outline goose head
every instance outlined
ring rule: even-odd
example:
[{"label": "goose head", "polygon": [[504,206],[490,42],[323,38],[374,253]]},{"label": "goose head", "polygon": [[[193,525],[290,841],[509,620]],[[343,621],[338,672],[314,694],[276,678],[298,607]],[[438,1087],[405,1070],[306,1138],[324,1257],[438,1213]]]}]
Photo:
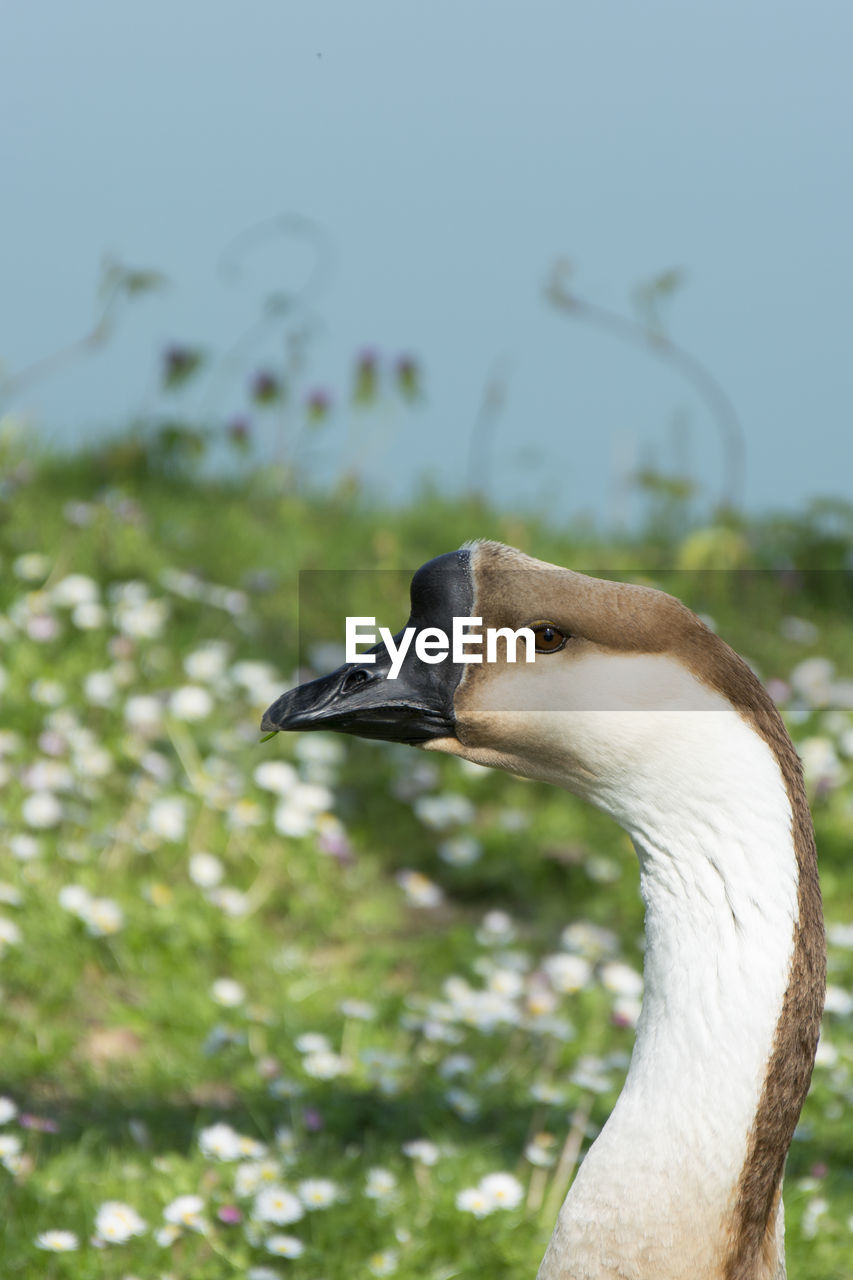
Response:
[{"label": "goose head", "polygon": [[[263,730],[334,730],[359,736],[405,742],[564,787],[617,814],[642,778],[650,785],[678,770],[679,728],[691,720],[668,713],[742,710],[759,706],[766,717],[778,719],[771,702],[746,664],[680,601],[655,588],[603,580],[541,561],[500,543],[482,541],[429,561],[412,577],[410,618],[390,645],[378,644],[360,659],[284,694],[264,713]],[[434,627],[449,637],[456,618],[480,618],[481,626],[467,628],[482,639],[464,645],[471,660],[455,660],[452,651],[440,661],[426,661],[417,653],[417,638]],[[403,660],[393,663],[408,628],[413,633]],[[483,636],[495,635],[491,662]]]}]

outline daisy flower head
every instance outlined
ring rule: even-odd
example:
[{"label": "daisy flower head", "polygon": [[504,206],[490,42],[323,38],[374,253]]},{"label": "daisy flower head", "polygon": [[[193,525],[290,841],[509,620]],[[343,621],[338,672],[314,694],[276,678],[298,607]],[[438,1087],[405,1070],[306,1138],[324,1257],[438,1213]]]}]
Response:
[{"label": "daisy flower head", "polygon": [[7,946],[20,944],[22,935],[18,925],[13,921],[5,917],[0,917],[0,955],[4,951]]},{"label": "daisy flower head", "polygon": [[177,719],[188,722],[196,722],[207,718],[212,712],[214,705],[212,696],[205,687],[198,685],[185,685],[175,690],[171,695],[169,701],[169,710]]},{"label": "daisy flower head", "polygon": [[124,915],[119,905],[109,898],[97,898],[89,900],[79,914],[85,925],[87,932],[93,937],[104,937],[116,934],[124,925]]},{"label": "daisy flower head", "polygon": [[345,1017],[360,1021],[371,1021],[375,1019],[376,1015],[376,1010],[375,1006],[367,1002],[356,999],[347,999],[342,1001],[339,1007],[340,1011]]},{"label": "daisy flower head", "polygon": [[237,1167],[234,1183],[234,1194],[239,1198],[244,1198],[255,1195],[263,1186],[276,1184],[280,1174],[278,1162],[273,1160],[244,1161]]},{"label": "daisy flower head", "polygon": [[[113,618],[116,627],[121,633],[134,639],[148,640],[160,638],[168,618],[168,607],[165,601],[147,598],[147,588],[142,587],[141,591],[124,590],[123,596],[114,607]],[[143,584],[128,583],[123,585],[127,588],[137,588]]]},{"label": "daisy flower head", "polygon": [[215,1002],[224,1008],[233,1008],[238,1007],[245,1003],[246,993],[242,985],[234,979],[224,977],[215,980],[211,988],[211,995]]},{"label": "daisy flower head", "polygon": [[396,1251],[388,1249],[376,1252],[368,1260],[368,1268],[372,1275],[382,1277],[393,1274],[397,1269],[399,1261],[399,1256]]},{"label": "daisy flower head", "polygon": [[413,804],[416,815],[423,824],[431,829],[443,832],[455,826],[472,822],[476,815],[475,807],[465,795],[454,793],[445,793],[418,797]]},{"label": "daisy flower head", "polygon": [[41,581],[47,577],[51,567],[51,563],[47,556],[38,552],[25,552],[17,557],[13,562],[12,568],[15,576],[24,581],[29,582]]},{"label": "daisy flower head", "polygon": [[528,1162],[538,1167],[545,1168],[552,1166],[556,1157],[556,1139],[551,1133],[541,1132],[534,1136],[525,1148],[524,1155]]},{"label": "daisy flower head", "polygon": [[299,1198],[306,1209],[310,1211],[330,1207],[338,1198],[340,1193],[336,1183],[328,1179],[308,1179],[299,1183],[297,1190]]},{"label": "daisy flower head", "polygon": [[542,967],[554,990],[562,994],[568,994],[578,992],[587,986],[592,976],[592,965],[580,955],[561,952],[545,957]]},{"label": "daisy flower head", "polygon": [[133,1207],[118,1201],[106,1201],[98,1209],[95,1221],[95,1230],[97,1239],[109,1243],[123,1243],[135,1236],[143,1234],[148,1226]]},{"label": "daisy flower head", "polygon": [[14,1175],[22,1171],[23,1165],[23,1158],[21,1154],[21,1140],[18,1136],[10,1134],[0,1134],[0,1164]]},{"label": "daisy flower head", "polygon": [[99,598],[100,593],[98,585],[94,580],[83,574],[73,573],[62,578],[51,588],[50,595],[53,603],[62,607],[72,608],[79,604],[96,602]]},{"label": "daisy flower head", "polygon": [[9,850],[14,858],[21,862],[29,862],[39,857],[41,853],[41,847],[35,837],[27,833],[20,833],[10,838],[8,844]]},{"label": "daisy flower head", "polygon": [[268,1237],[264,1245],[267,1251],[277,1256],[285,1258],[297,1258],[301,1256],[305,1247],[302,1241],[295,1237],[279,1233]]},{"label": "daisy flower head", "polygon": [[228,646],[220,642],[212,641],[204,644],[186,656],[183,663],[184,669],[191,681],[205,683],[214,682],[222,678],[226,670],[228,654]]},{"label": "daisy flower head", "polygon": [[108,671],[92,671],[86,676],[83,686],[83,691],[87,702],[97,706],[108,707],[114,703],[117,691],[116,684],[113,674]]},{"label": "daisy flower head", "polygon": [[34,1241],[36,1247],[42,1250],[50,1252],[68,1252],[76,1250],[79,1246],[78,1237],[73,1232],[60,1229],[50,1229],[39,1234]]},{"label": "daisy flower head", "polygon": [[192,1194],[180,1195],[164,1208],[163,1215],[166,1223],[178,1227],[185,1227],[192,1230],[199,1231],[204,1230],[204,1222],[201,1216],[204,1209],[204,1201],[200,1196]]},{"label": "daisy flower head", "polygon": [[71,618],[74,625],[80,630],[96,630],[106,625],[108,618],[107,612],[100,602],[94,601],[81,601],[71,610]]},{"label": "daisy flower head", "polygon": [[315,830],[319,816],[333,807],[334,799],[332,792],[327,786],[298,781],[276,807],[273,819],[274,825],[279,834],[296,837],[302,837]]},{"label": "daisy flower head", "polygon": [[440,842],[437,849],[439,857],[450,866],[459,867],[467,867],[478,861],[482,853],[482,845],[475,837],[468,835],[456,835]]},{"label": "daisy flower head", "polygon": [[280,796],[286,795],[298,782],[298,775],[293,766],[284,761],[274,760],[270,760],[261,762],[254,770],[253,777],[256,784],[259,788]]},{"label": "daisy flower head", "polygon": [[203,1155],[225,1161],[238,1160],[242,1156],[241,1140],[240,1135],[228,1124],[221,1122],[201,1130],[198,1139],[199,1148]]},{"label": "daisy flower head", "polygon": [[410,905],[419,908],[433,908],[439,906],[443,902],[444,896],[442,889],[422,873],[411,869],[403,869],[396,874],[395,878]]},{"label": "daisy flower head", "polygon": [[11,1099],[6,1096],[0,1096],[0,1125],[5,1124],[14,1119],[18,1113],[18,1109],[16,1105]]},{"label": "daisy flower head", "polygon": [[189,875],[192,882],[201,888],[213,888],[221,882],[224,874],[224,868],[220,859],[211,853],[202,850],[192,854],[189,860]]},{"label": "daisy flower head", "polygon": [[602,984],[606,990],[616,995],[631,997],[638,999],[643,995],[643,978],[641,974],[626,963],[619,961],[611,961],[602,966],[600,975]]},{"label": "daisy flower head", "polygon": [[182,842],[185,836],[187,820],[187,803],[183,796],[173,795],[155,800],[148,813],[146,823],[148,830],[160,838],[175,842]]},{"label": "daisy flower head", "polygon": [[34,791],[27,796],[22,805],[21,812],[24,823],[29,827],[35,829],[47,829],[57,826],[63,818],[63,808],[61,803],[51,791]]},{"label": "daisy flower head", "polygon": [[209,890],[206,895],[210,903],[218,908],[227,916],[231,918],[238,918],[248,913],[251,904],[247,895],[233,886],[219,885]]},{"label": "daisy flower head", "polygon": [[281,1186],[273,1185],[261,1189],[257,1194],[252,1209],[252,1216],[256,1221],[273,1223],[277,1225],[286,1225],[300,1220],[304,1215],[303,1205],[297,1197]]},{"label": "daisy flower head", "polygon": [[432,1166],[436,1164],[440,1156],[440,1151],[436,1144],[426,1139],[416,1139],[403,1144],[402,1149],[403,1153],[412,1159],[427,1166]]},{"label": "daisy flower head", "polygon": [[145,735],[156,735],[163,723],[163,705],[159,699],[151,695],[138,694],[130,697],[125,704],[124,711],[124,718],[129,727],[136,732]]},{"label": "daisy flower head", "polygon": [[456,1196],[456,1206],[460,1211],[470,1213],[479,1218],[487,1216],[493,1212],[496,1206],[481,1186],[462,1189]]},{"label": "daisy flower head", "polygon": [[30,694],[33,700],[41,705],[49,707],[58,707],[66,700],[66,692],[64,686],[58,681],[45,678],[34,680],[30,687]]},{"label": "daisy flower head", "polygon": [[499,946],[504,946],[514,941],[516,934],[515,926],[511,916],[507,913],[499,910],[493,910],[486,913],[476,934],[476,938],[482,945]]},{"label": "daisy flower head", "polygon": [[395,1193],[397,1185],[396,1177],[389,1171],[383,1168],[377,1167],[368,1170],[365,1189],[365,1194],[369,1199],[384,1200]]},{"label": "daisy flower head", "polygon": [[303,1054],[326,1053],[331,1051],[331,1046],[327,1036],[318,1032],[306,1032],[299,1035],[294,1042],[298,1051]]},{"label": "daisy flower head", "polygon": [[515,1208],[521,1203],[524,1193],[522,1184],[511,1173],[497,1172],[483,1178],[479,1185],[481,1190],[491,1201],[495,1208],[508,1210]]},{"label": "daisy flower head", "polygon": [[317,1052],[309,1053],[303,1058],[302,1067],[306,1074],[312,1078],[323,1080],[331,1080],[348,1073],[349,1069],[349,1063],[339,1055],[328,1050]]}]

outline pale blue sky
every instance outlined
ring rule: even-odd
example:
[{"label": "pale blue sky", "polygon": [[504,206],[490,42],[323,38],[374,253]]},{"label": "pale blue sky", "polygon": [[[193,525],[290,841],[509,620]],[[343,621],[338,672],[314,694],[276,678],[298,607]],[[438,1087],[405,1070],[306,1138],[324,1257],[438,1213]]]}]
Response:
[{"label": "pale blue sky", "polygon": [[[545,500],[553,514],[618,515],[619,473],[654,449],[660,462],[672,459],[672,421],[686,415],[690,463],[715,495],[723,466],[713,424],[696,395],[673,371],[607,336],[560,317],[543,301],[542,282],[556,257],[572,259],[578,291],[601,304],[624,308],[633,285],[666,267],[681,266],[688,281],[670,309],[670,333],[711,369],[736,405],[747,436],[747,503],[753,508],[799,504],[813,493],[853,496],[851,301],[853,297],[853,8],[844,0],[809,4],[718,0],[576,3],[572,0],[322,2],[189,0],[115,4],[113,0],[36,0],[7,14],[0,58],[0,172],[4,176],[0,252],[0,358],[11,371],[69,340],[86,325],[102,253],[167,272],[171,290],[137,305],[108,349],[34,387],[14,403],[50,438],[74,439],[99,426],[121,424],[149,400],[161,347],[175,340],[223,348],[251,318],[259,298],[299,275],[299,253],[272,247],[252,257],[240,283],[226,287],[215,271],[222,248],[245,227],[289,210],[325,225],[335,245],[336,267],[319,305],[327,327],[312,356],[316,381],[339,385],[354,350],[413,351],[427,369],[427,402],[416,414],[373,430],[363,456],[341,420],[330,431],[323,465],[358,459],[369,478],[398,495],[424,469],[459,484],[484,385],[497,366],[507,373],[507,400],[497,428],[493,492],[502,499]],[[237,404],[236,389],[222,398],[223,417]]]}]

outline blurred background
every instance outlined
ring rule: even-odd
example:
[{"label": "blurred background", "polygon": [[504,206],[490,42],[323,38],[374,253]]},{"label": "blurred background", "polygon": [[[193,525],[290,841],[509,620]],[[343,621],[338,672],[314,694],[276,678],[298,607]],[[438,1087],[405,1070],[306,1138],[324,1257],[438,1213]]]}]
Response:
[{"label": "blurred background", "polygon": [[0,53],[0,171],[4,176],[0,328],[0,409],[63,448],[133,425],[204,428],[212,458],[226,435],[323,483],[350,476],[399,501],[427,476],[447,492],[476,491],[505,504],[545,506],[559,518],[632,525],[661,477],[687,483],[697,510],[723,502],[757,512],[850,492],[849,299],[853,290],[851,125],[853,12],[839,0],[818,3],[568,4],[374,4],[204,3],[116,5],[86,0],[71,7],[47,0],[17,10]]},{"label": "blurred background", "polygon": [[295,1280],[461,1280],[534,1276],[570,1180],[621,1091],[641,1006],[644,926],[636,857],[625,832],[553,788],[404,747],[319,734],[260,735],[262,712],[298,680],[337,664],[346,614],[402,626],[411,571],[474,536],[493,537],[557,564],[660,586],[685,600],[753,665],[782,712],[801,758],[816,830],[829,946],[829,991],[814,1080],[788,1160],[784,1196],[790,1272],[814,1280],[853,1280],[853,945],[851,865],[853,838],[853,460],[851,396],[853,9],[842,0],[579,4],[571,0],[343,3],[36,0],[6,8],[0,41],[0,1094],[0,1251],[3,1277]]}]

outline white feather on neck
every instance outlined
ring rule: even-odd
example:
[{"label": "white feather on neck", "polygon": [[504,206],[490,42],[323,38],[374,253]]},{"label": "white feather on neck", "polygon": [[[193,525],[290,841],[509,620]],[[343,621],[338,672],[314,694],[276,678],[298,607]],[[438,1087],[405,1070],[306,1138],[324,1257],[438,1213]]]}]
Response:
[{"label": "white feather on neck", "polygon": [[711,1280],[721,1278],[727,1230],[788,981],[798,911],[797,874],[790,805],[778,760],[772,750],[720,694],[708,689],[675,661],[664,656],[595,654],[577,661],[564,673],[552,668],[548,682],[516,667],[480,692],[478,710],[504,726],[506,740],[481,761],[505,766],[573,789],[613,816],[630,833],[638,853],[646,912],[645,996],[628,1078],[613,1113],[584,1160],[567,1198],[539,1274],[540,1280]]}]

